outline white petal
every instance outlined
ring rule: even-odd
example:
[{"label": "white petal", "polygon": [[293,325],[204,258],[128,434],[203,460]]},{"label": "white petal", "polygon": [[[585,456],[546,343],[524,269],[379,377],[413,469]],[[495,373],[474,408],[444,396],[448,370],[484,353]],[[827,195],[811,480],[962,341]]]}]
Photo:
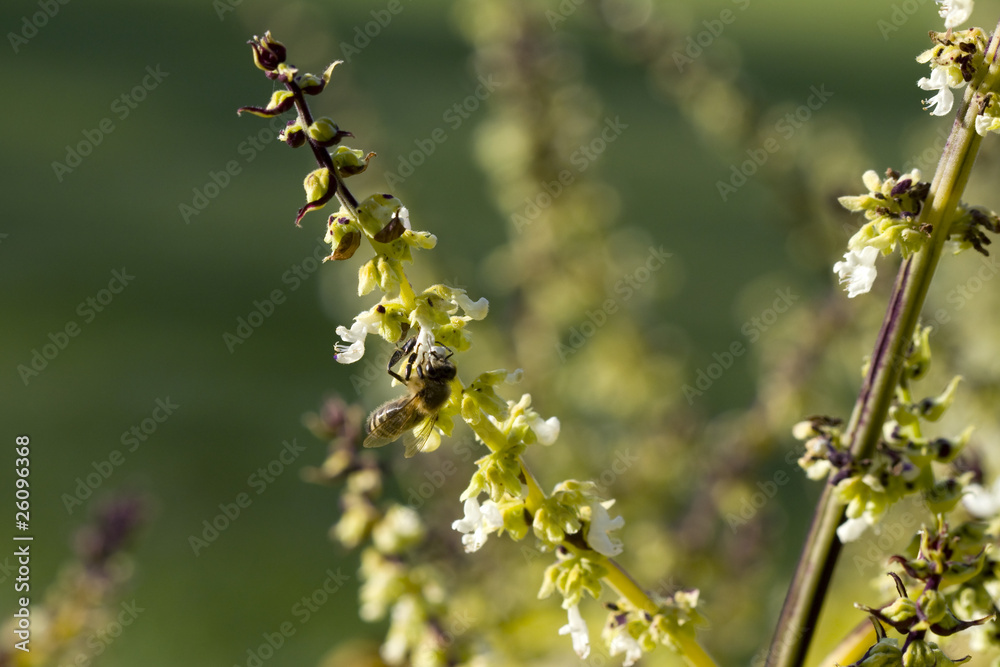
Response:
[{"label": "white petal", "polygon": [[607,510],[615,501],[608,501],[604,503],[595,503],[591,505],[591,518],[585,538],[589,546],[600,554],[610,557],[618,556],[623,550],[622,540],[610,537],[609,532],[623,527],[625,522],[623,517],[617,516],[612,520]]},{"label": "white petal", "polygon": [[956,75],[948,67],[936,67],[931,71],[931,77],[918,79],[918,87],[924,90],[937,90],[938,94],[931,98],[923,101],[928,105],[924,108],[931,108],[931,115],[942,116],[948,114],[954,106],[954,95],[951,88],[960,86],[964,83],[961,79],[955,80]]},{"label": "white petal", "polygon": [[451,527],[455,530],[465,533],[472,531],[479,522],[481,516],[479,502],[474,498],[469,498],[464,503],[464,518],[453,522]]},{"label": "white petal", "polygon": [[953,108],[954,100],[954,95],[950,88],[945,87],[940,89],[937,95],[924,101],[930,111],[931,115],[938,116],[943,116],[949,114]]},{"label": "white petal", "polygon": [[581,659],[586,659],[590,651],[589,634],[587,626],[579,611],[578,605],[573,605],[568,610],[568,623],[560,628],[558,632],[561,635],[570,634],[572,641],[574,650]]},{"label": "white petal", "polygon": [[847,519],[836,531],[841,543],[846,543],[855,541],[861,537],[870,525],[869,521],[863,516],[856,519]]},{"label": "white petal", "polygon": [[623,628],[620,632],[613,637],[609,646],[610,654],[614,656],[625,651],[626,655],[623,667],[631,667],[636,661],[642,657],[642,649],[636,640],[631,636],[627,630]]},{"label": "white petal", "polygon": [[852,250],[844,254],[844,261],[837,262],[832,269],[838,274],[840,284],[847,283],[848,294],[849,298],[869,292],[878,273],[874,265],[879,249],[869,246],[859,251]]},{"label": "white petal", "polygon": [[453,529],[463,533],[462,541],[467,553],[478,551],[486,542],[489,535],[503,526],[503,519],[498,507],[494,502],[488,501],[481,506],[475,498],[470,498],[465,501],[464,506],[465,517],[452,523]]},{"label": "white petal", "polygon": [[343,364],[349,364],[358,361],[364,354],[365,348],[363,340],[358,340],[349,346],[345,347],[339,344],[335,345],[335,360]]},{"label": "white petal", "polygon": [[454,295],[454,301],[466,314],[466,315],[474,320],[481,320],[485,318],[488,312],[489,302],[484,296],[474,303],[465,293],[459,292]]},{"label": "white petal", "polygon": [[557,439],[559,435],[561,426],[559,419],[556,417],[552,417],[547,420],[544,420],[537,416],[529,425],[534,432],[540,444],[548,446],[553,444]]},{"label": "white petal", "polygon": [[939,90],[948,86],[949,82],[948,74],[946,69],[942,67],[934,67],[929,78],[921,78],[918,82],[918,87],[924,90]]},{"label": "white petal", "polygon": [[941,7],[939,10],[939,15],[945,18],[945,29],[951,29],[955,28],[968,20],[973,9],[973,0],[937,0]]},{"label": "white petal", "polygon": [[998,497],[998,485],[1000,485],[1000,479],[989,492],[978,484],[972,484],[968,485],[963,496],[962,501],[967,510],[978,518],[993,518],[1000,510],[1000,497]]},{"label": "white petal", "polygon": [[492,501],[487,501],[480,507],[482,518],[482,526],[487,530],[491,532],[503,527],[503,520],[502,515],[497,504]]}]

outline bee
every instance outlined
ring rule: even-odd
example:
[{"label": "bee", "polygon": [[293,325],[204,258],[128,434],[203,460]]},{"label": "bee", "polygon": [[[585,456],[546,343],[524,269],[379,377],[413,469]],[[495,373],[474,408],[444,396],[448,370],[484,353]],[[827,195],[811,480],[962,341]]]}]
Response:
[{"label": "bee", "polygon": [[[413,350],[417,345],[417,338],[413,337],[393,353],[387,368],[388,373],[408,389],[408,394],[382,404],[369,415],[367,422],[368,434],[363,444],[367,448],[380,447],[395,441],[405,433],[405,458],[412,457],[417,451],[422,451],[436,423],[438,413],[452,395],[450,383],[456,376],[456,366],[449,360],[453,353],[446,346],[436,345],[422,354]],[[409,354],[403,377],[392,368]]]}]

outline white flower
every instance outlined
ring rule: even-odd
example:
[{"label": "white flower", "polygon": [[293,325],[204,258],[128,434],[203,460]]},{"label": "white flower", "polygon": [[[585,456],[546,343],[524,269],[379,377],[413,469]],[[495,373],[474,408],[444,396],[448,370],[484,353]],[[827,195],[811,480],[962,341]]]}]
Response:
[{"label": "white flower", "polygon": [[356,316],[355,321],[349,330],[343,326],[337,327],[336,332],[348,346],[338,343],[335,347],[335,359],[342,364],[348,364],[356,362],[363,356],[365,349],[364,341],[367,335],[379,332],[381,316],[373,311],[365,311]]},{"label": "white flower", "polygon": [[493,501],[486,501],[481,507],[475,498],[468,498],[464,504],[464,518],[453,522],[451,527],[463,534],[462,541],[467,553],[478,551],[485,543],[490,534],[503,527],[503,519],[498,507]]},{"label": "white flower", "polygon": [[852,250],[844,254],[844,261],[837,262],[832,269],[838,274],[840,283],[848,283],[847,288],[849,298],[869,292],[877,274],[874,264],[879,252],[877,248],[867,246],[860,251]]},{"label": "white flower", "polygon": [[621,631],[612,638],[609,647],[611,657],[624,652],[626,655],[623,667],[631,667],[638,660],[642,657],[642,650],[639,644],[629,633],[624,627]]},{"label": "white flower", "polygon": [[939,15],[945,19],[945,28],[949,30],[957,27],[968,20],[972,12],[974,3],[973,0],[936,0],[941,6],[939,10]]},{"label": "white flower", "polygon": [[975,120],[975,128],[978,134],[985,137],[989,131],[1000,132],[1000,117],[993,116],[986,113],[978,115]]},{"label": "white flower", "polygon": [[581,659],[586,659],[590,651],[589,634],[587,626],[580,613],[577,605],[572,605],[568,610],[568,623],[559,629],[558,634],[563,635],[570,634],[574,650]]},{"label": "white flower", "polygon": [[481,297],[478,301],[473,302],[463,290],[455,289],[453,296],[453,302],[463,310],[467,316],[474,320],[481,320],[485,318],[488,312],[489,302],[485,297]]},{"label": "white flower", "polygon": [[625,522],[623,517],[619,516],[612,520],[607,510],[615,503],[614,499],[606,502],[590,504],[591,516],[585,539],[589,546],[600,554],[610,557],[619,555],[623,550],[622,540],[610,537],[609,532],[623,527]]},{"label": "white flower", "polygon": [[529,426],[535,434],[539,444],[548,446],[553,444],[559,436],[561,425],[558,418],[554,416],[544,421],[540,416],[536,415],[529,422]]},{"label": "white flower", "polygon": [[960,76],[956,78],[948,67],[934,67],[930,77],[918,79],[918,87],[924,90],[938,90],[938,95],[923,101],[927,105],[925,109],[930,108],[931,115],[940,116],[947,115],[952,109],[954,102],[954,95],[951,89],[961,87],[964,83]]},{"label": "white flower", "polygon": [[840,540],[844,544],[855,541],[860,538],[872,523],[870,516],[867,512],[861,516],[855,519],[847,519],[837,529],[837,535]]},{"label": "white flower", "polygon": [[969,512],[978,518],[985,519],[991,518],[1000,513],[1000,477],[994,483],[990,490],[987,490],[979,484],[969,484],[962,499],[963,504]]}]

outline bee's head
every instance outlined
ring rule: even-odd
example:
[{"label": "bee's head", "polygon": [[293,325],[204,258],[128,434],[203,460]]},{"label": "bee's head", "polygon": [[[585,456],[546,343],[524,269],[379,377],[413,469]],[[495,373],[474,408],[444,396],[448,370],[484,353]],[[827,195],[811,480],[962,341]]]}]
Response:
[{"label": "bee's head", "polygon": [[435,380],[448,381],[456,377],[457,371],[456,366],[449,360],[453,353],[450,349],[442,345],[435,345],[428,350],[423,359],[422,364],[425,376]]}]

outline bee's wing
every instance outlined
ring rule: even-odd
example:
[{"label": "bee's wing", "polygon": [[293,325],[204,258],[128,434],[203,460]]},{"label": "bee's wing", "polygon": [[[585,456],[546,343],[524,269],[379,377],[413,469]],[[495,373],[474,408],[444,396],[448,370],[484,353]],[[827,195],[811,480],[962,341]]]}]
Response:
[{"label": "bee's wing", "polygon": [[426,417],[416,428],[409,431],[404,435],[405,451],[404,455],[406,459],[414,456],[417,452],[432,451],[436,450],[440,445],[440,436],[434,429],[437,420],[436,415]]},{"label": "bee's wing", "polygon": [[423,415],[417,410],[416,397],[412,396],[400,405],[368,434],[363,443],[364,447],[368,448],[381,447],[397,440],[403,431],[408,431],[418,424]]}]

